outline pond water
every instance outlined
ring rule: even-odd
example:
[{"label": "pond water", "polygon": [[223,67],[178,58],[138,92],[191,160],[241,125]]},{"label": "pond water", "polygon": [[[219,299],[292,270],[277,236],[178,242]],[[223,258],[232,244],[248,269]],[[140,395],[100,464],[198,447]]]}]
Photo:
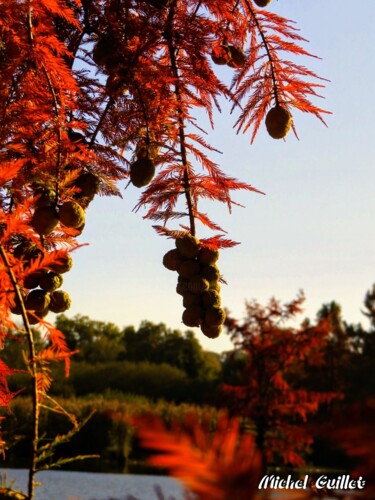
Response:
[{"label": "pond water", "polygon": [[[184,500],[183,488],[178,481],[164,476],[136,475],[56,471],[41,471],[36,477],[41,486],[36,489],[35,500],[159,500],[163,498],[167,500]],[[28,470],[23,469],[1,469],[0,473],[2,477],[6,476],[8,486],[14,480],[13,487],[25,492],[27,487]],[[163,497],[157,495],[155,487],[162,491]]]}]

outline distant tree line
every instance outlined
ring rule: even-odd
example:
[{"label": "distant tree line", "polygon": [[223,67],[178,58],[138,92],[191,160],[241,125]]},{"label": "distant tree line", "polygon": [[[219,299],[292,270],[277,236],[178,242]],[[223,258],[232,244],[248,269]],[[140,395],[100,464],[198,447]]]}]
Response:
[{"label": "distant tree line", "polygon": [[[76,352],[71,363],[70,375],[67,379],[64,374],[64,367],[58,364],[52,367],[53,382],[51,388],[52,394],[67,396],[82,396],[90,394],[115,393],[126,393],[142,395],[154,400],[161,398],[168,401],[201,403],[208,399],[221,379],[222,368],[219,354],[204,351],[191,329],[184,332],[170,329],[163,323],[155,324],[148,321],[142,321],[138,329],[132,326],[121,329],[113,323],[93,320],[83,315],[77,315],[70,319],[62,313],[56,317],[56,327],[63,332],[67,340],[69,348]],[[21,335],[8,341],[9,345],[4,352],[12,361],[12,367],[22,368],[22,351],[18,344],[25,341]],[[28,374],[23,372],[14,375],[9,382],[13,391],[28,387],[27,380]],[[44,342],[34,331],[37,342]]]},{"label": "distant tree line", "polygon": [[[80,314],[70,318],[62,314],[56,317],[56,327],[64,332],[70,348],[77,351],[71,364],[70,375],[67,379],[60,363],[52,367],[53,382],[50,393],[55,397],[71,398],[72,403],[80,406],[103,397],[108,401],[120,401],[124,398],[145,396],[150,402],[164,401],[166,405],[186,403],[228,409],[231,413],[240,415],[249,429],[257,435],[258,446],[270,455],[270,450],[282,450],[288,461],[297,463],[300,459],[319,466],[349,466],[347,460],[340,451],[321,431],[326,422],[337,420],[333,413],[350,414],[351,405],[368,401],[374,396],[375,376],[373,368],[375,348],[375,285],[366,293],[362,312],[369,321],[368,328],[347,323],[343,318],[341,306],[335,301],[322,305],[314,323],[307,319],[294,333],[279,320],[294,315],[293,307],[299,307],[299,300],[295,301],[278,310],[277,301],[271,300],[268,306],[262,307],[254,301],[248,303],[248,315],[240,322],[229,315],[224,329],[233,341],[233,349],[220,354],[204,351],[191,329],[184,332],[168,328],[165,324],[142,321],[139,327],[129,326],[121,329],[113,323],[93,320]],[[20,335],[4,340],[9,344],[3,352],[4,361],[22,369],[22,344],[24,337]],[[307,430],[312,447],[309,452],[287,448],[286,443],[302,442],[292,436]],[[28,386],[28,373],[20,372],[10,377],[10,389],[16,391]],[[280,464],[280,454],[275,452],[272,459],[266,457],[268,463]],[[309,422],[317,431],[314,437],[304,422],[310,412]],[[324,342],[313,343],[319,338],[319,325],[324,325]],[[280,432],[281,420],[289,431],[283,437]],[[143,403],[137,403],[132,410],[136,413],[142,411]],[[286,413],[278,401],[287,406],[289,400],[294,402]],[[328,405],[332,393],[342,395]],[[46,342],[34,331],[36,342]],[[89,426],[96,425],[98,415]],[[278,444],[281,438],[285,440],[282,447]],[[74,403],[75,397],[83,398]],[[22,394],[28,396],[27,388]]]},{"label": "distant tree line", "polygon": [[[177,402],[184,401],[202,403],[205,397],[212,404],[215,399],[216,389],[221,385],[241,386],[244,382],[243,377],[250,375],[245,368],[248,363],[246,350],[237,343],[232,350],[220,354],[204,350],[191,329],[184,332],[169,328],[163,323],[156,324],[146,320],[142,321],[139,327],[129,326],[121,329],[113,323],[94,320],[79,314],[71,318],[61,314],[56,317],[56,327],[64,333],[70,349],[77,351],[73,358],[70,377],[65,379],[61,365],[53,368],[54,381],[52,387],[53,393],[67,396],[103,393],[107,391],[138,394],[156,399],[163,398]],[[374,395],[375,377],[373,367],[375,348],[375,285],[365,294],[363,314],[370,321],[367,329],[360,324],[349,324],[343,318],[340,305],[334,301],[322,305],[317,314],[317,322],[327,317],[331,323],[331,331],[324,349],[324,368],[318,370],[307,363],[304,370],[298,373],[299,385],[312,391],[342,392],[347,403],[365,400]],[[4,362],[11,361],[14,368],[23,368],[22,353],[19,344],[25,341],[20,334],[17,339],[4,340],[10,344],[3,351]],[[13,389],[20,389],[27,374],[12,375],[10,382]],[[226,324],[225,331],[231,335],[230,325]],[[34,331],[38,342],[43,342]],[[307,326],[312,322],[305,320]]]},{"label": "distant tree line", "polygon": [[120,361],[143,362],[147,361],[156,364],[168,364],[184,371],[189,377],[198,378],[203,376],[210,378],[215,377],[220,370],[220,363],[217,355],[213,353],[204,351],[192,331],[188,330],[184,332],[168,328],[164,323],[155,324],[149,321],[142,321],[138,329],[133,326],[128,326],[121,330],[115,324],[91,320],[88,316],[77,315],[71,319],[62,314],[56,318],[56,327],[64,333],[70,349],[79,351],[74,357],[74,361],[83,361],[94,363]]}]

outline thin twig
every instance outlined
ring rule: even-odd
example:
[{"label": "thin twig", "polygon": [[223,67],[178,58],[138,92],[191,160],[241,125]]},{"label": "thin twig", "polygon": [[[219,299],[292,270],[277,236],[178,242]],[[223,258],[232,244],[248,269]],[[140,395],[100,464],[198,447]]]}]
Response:
[{"label": "thin twig", "polygon": [[35,485],[36,463],[39,437],[39,413],[40,409],[39,404],[39,393],[37,385],[37,371],[36,354],[33,333],[31,329],[26,310],[23,297],[18,283],[11,266],[6,252],[2,244],[0,242],[0,254],[6,268],[14,289],[18,301],[21,309],[21,313],[27,338],[29,354],[30,359],[29,364],[31,378],[32,392],[33,429],[32,452],[31,463],[29,469],[28,496],[29,500],[34,499]]},{"label": "thin twig", "polygon": [[190,228],[192,236],[196,234],[195,221],[193,206],[193,201],[191,195],[190,175],[185,142],[186,142],[185,131],[184,116],[182,106],[182,99],[180,85],[180,79],[175,52],[175,48],[173,43],[172,28],[175,3],[171,7],[170,14],[168,18],[167,28],[165,31],[165,36],[167,40],[172,72],[174,77],[174,85],[175,89],[174,91],[177,99],[178,107],[178,123],[180,146],[181,159],[184,169],[183,179],[184,183],[184,190],[189,216]]}]

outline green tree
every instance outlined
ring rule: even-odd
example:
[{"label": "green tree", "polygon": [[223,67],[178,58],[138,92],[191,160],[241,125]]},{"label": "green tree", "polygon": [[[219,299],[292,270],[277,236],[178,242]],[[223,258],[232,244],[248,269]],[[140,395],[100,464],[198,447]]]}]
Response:
[{"label": "green tree", "polygon": [[94,363],[117,360],[123,351],[122,339],[123,335],[119,327],[112,323],[92,320],[87,316],[77,315],[72,318],[68,318],[63,314],[57,316],[56,321],[56,327],[64,333],[69,348],[73,351],[79,350],[73,358],[77,361],[83,360]]},{"label": "green tree", "polygon": [[218,353],[207,351],[203,351],[203,372],[200,377],[208,381],[219,381],[222,377],[222,365],[220,357]]},{"label": "green tree", "polygon": [[375,380],[374,363],[375,357],[375,283],[371,289],[366,292],[364,300],[364,309],[363,314],[370,320],[370,327],[367,331],[361,324],[357,325],[347,325],[348,336],[352,339],[353,352],[351,358],[350,383],[350,388],[349,401],[366,401],[374,396]]},{"label": "green tree", "polygon": [[240,349],[233,349],[222,354],[222,372],[223,384],[236,385],[240,385],[243,378],[243,371],[248,363],[249,359],[248,354],[244,351]]},{"label": "green tree", "polygon": [[348,324],[343,320],[341,308],[335,301],[322,306],[318,313],[318,319],[329,318],[332,328],[331,336],[329,336],[325,352],[326,370],[319,374],[311,373],[310,378],[315,385],[319,383],[324,390],[340,390],[344,392],[346,403],[357,401],[363,401],[372,396],[375,385],[375,380],[373,366],[375,355],[375,285],[366,294],[364,300],[364,309],[363,314],[370,320],[370,329],[366,330],[361,324],[354,325]]},{"label": "green tree", "polygon": [[[212,375],[213,365],[213,361],[203,350],[193,332],[189,330],[182,333],[181,331],[168,328],[164,323],[155,324],[149,321],[142,321],[137,331],[132,326],[124,329],[123,335],[123,339],[125,351],[123,355],[124,359],[141,362],[146,361],[158,364],[165,363],[179,368],[193,378],[201,377],[205,377],[208,371]],[[216,362],[217,370],[218,366]]]},{"label": "green tree", "polygon": [[375,282],[372,286],[372,289],[367,291],[365,296],[364,303],[365,309],[364,313],[366,317],[368,317],[371,325],[372,331],[375,332]]},{"label": "green tree", "polygon": [[[7,364],[12,364],[13,369],[25,370],[25,359],[24,357],[28,351],[26,335],[22,332],[10,331],[8,336],[3,341],[3,349],[1,353],[1,360]],[[35,329],[31,329],[35,344],[38,349],[41,349],[46,346],[46,342],[39,331]],[[10,378],[10,384],[12,381]]]},{"label": "green tree", "polygon": [[155,324],[149,321],[142,321],[138,330],[131,326],[126,327],[123,332],[123,341],[125,348],[124,358],[133,361],[143,361],[150,360],[153,356],[158,346],[161,342],[166,332],[167,328],[164,323]]},{"label": "green tree", "polygon": [[321,390],[332,391],[343,391],[348,387],[347,378],[347,372],[350,365],[350,361],[352,354],[352,338],[348,334],[347,329],[347,325],[344,321],[342,315],[342,308],[337,302],[333,301],[329,303],[323,304],[317,314],[317,321],[328,320],[331,326],[330,333],[327,339],[327,343],[324,350],[325,366],[324,370],[319,376],[312,374],[316,384],[317,380],[320,380]]},{"label": "green tree", "polygon": [[142,321],[137,331],[133,326],[127,326],[122,330],[112,323],[93,320],[86,316],[79,314],[70,319],[62,313],[56,317],[56,327],[64,333],[69,348],[74,351],[78,351],[72,361],[95,363],[107,363],[124,360],[140,363],[146,361],[153,364],[167,364],[180,369],[192,378],[199,378],[209,381],[217,380],[220,376],[221,370],[221,362],[215,354],[205,352],[191,330],[183,332],[169,328],[163,323],[155,324],[146,320]]},{"label": "green tree", "polygon": [[168,363],[181,369],[187,373],[190,377],[195,378],[202,374],[204,362],[204,355],[203,350],[192,331],[187,331],[183,333],[177,330],[167,332],[163,340],[158,347],[155,354],[155,360],[161,363]]}]

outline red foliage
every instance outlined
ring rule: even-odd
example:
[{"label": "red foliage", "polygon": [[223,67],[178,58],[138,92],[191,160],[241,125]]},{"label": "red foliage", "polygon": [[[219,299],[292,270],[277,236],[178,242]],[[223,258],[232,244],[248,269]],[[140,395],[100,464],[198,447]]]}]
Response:
[{"label": "red foliage", "polygon": [[[235,242],[222,236],[222,228],[200,209],[200,200],[212,200],[226,204],[230,210],[233,204],[232,193],[237,190],[257,191],[254,187],[225,173],[208,155],[216,149],[203,138],[204,133],[194,116],[194,110],[203,108],[213,126],[213,109],[220,109],[219,99],[225,97],[241,110],[237,123],[239,129],[253,128],[252,140],[267,110],[277,104],[311,113],[322,119],[323,110],[310,103],[309,98],[314,96],[322,81],[309,70],[287,59],[287,55],[310,56],[300,45],[303,41],[289,21],[266,10],[260,10],[249,0],[194,0],[161,2],[144,0],[42,0],[37,2],[4,0],[0,4],[0,245],[0,296],[1,338],[11,328],[18,328],[9,311],[18,305],[26,331],[30,332],[30,323],[40,322],[49,332],[52,347],[38,354],[37,362],[41,366],[53,359],[68,359],[68,353],[62,339],[39,313],[27,312],[24,303],[30,289],[26,285],[37,271],[51,269],[60,252],[68,252],[77,246],[76,238],[83,229],[83,225],[68,227],[57,220],[64,202],[77,202],[85,212],[93,196],[84,195],[77,181],[83,173],[94,175],[101,195],[120,195],[117,182],[128,178],[134,159],[148,158],[158,168],[154,180],[142,191],[137,207],[147,207],[146,218],[161,222],[164,228],[156,227],[159,233],[174,237],[174,233],[164,226],[171,221],[186,218],[185,226],[194,236],[197,222],[217,234],[202,240],[212,247],[231,247]],[[211,55],[217,46],[230,55],[227,64],[233,68],[234,77],[231,88],[217,76]],[[50,221],[43,229],[35,221],[38,207],[47,203]],[[16,247],[26,241],[38,251],[29,258],[17,254]],[[45,391],[49,384],[47,371],[43,369],[39,386]],[[49,202],[44,199],[40,189],[49,191]]]},{"label": "red foliage", "polygon": [[351,405],[344,414],[341,412],[334,415],[334,426],[328,425],[326,430],[327,436],[334,444],[344,450],[347,455],[355,459],[357,464],[353,472],[354,477],[358,477],[362,476],[366,482],[366,486],[362,494],[369,499],[374,498],[375,494],[375,399],[371,399],[364,402]]},{"label": "red foliage", "polygon": [[0,359],[0,406],[8,407],[10,402],[16,394],[22,391],[12,392],[10,391],[8,385],[7,378],[15,373],[20,372],[20,370],[13,370],[6,366],[6,364]]},{"label": "red foliage", "polygon": [[304,297],[301,295],[290,303],[283,305],[273,298],[265,308],[256,302],[246,302],[246,316],[242,322],[234,319],[228,313],[226,321],[227,330],[236,346],[246,357],[246,365],[241,375],[241,382],[238,386],[223,385],[224,398],[232,411],[249,419],[254,426],[257,434],[257,444],[263,452],[267,462],[272,462],[275,457],[280,456],[284,462],[294,465],[301,465],[305,462],[301,455],[312,445],[312,437],[308,428],[304,424],[310,415],[316,413],[321,405],[341,397],[339,393],[324,393],[303,388],[298,382],[307,366],[324,368],[324,348],[331,330],[330,319],[322,320],[312,326],[304,322],[299,326],[292,326],[285,324],[295,319],[296,315],[301,313]]},{"label": "red foliage", "polygon": [[326,111],[312,104],[309,99],[310,96],[318,96],[317,89],[324,87],[323,79],[305,67],[297,64],[286,58],[290,55],[315,57],[300,46],[305,41],[291,21],[265,10],[256,10],[249,0],[245,0],[245,5],[249,15],[250,46],[248,52],[248,57],[245,65],[233,78],[232,88],[236,88],[235,97],[240,100],[248,98],[241,114],[236,124],[239,129],[253,129],[251,140],[253,141],[272,101],[277,105],[282,105],[290,110],[296,108],[304,112],[312,113],[324,123],[323,115]]},{"label": "red foliage", "polygon": [[140,418],[134,421],[142,446],[154,452],[149,460],[150,464],[167,469],[170,474],[182,481],[189,491],[195,493],[199,499],[210,500],[223,500],[229,498],[235,498],[239,500],[248,500],[255,497],[260,478],[260,454],[256,450],[254,440],[250,434],[241,434],[238,420],[222,416],[218,421],[216,430],[210,433],[208,422],[199,423],[197,416],[192,414],[186,420],[182,426],[174,424],[171,430],[167,430],[159,418],[152,416]]}]

